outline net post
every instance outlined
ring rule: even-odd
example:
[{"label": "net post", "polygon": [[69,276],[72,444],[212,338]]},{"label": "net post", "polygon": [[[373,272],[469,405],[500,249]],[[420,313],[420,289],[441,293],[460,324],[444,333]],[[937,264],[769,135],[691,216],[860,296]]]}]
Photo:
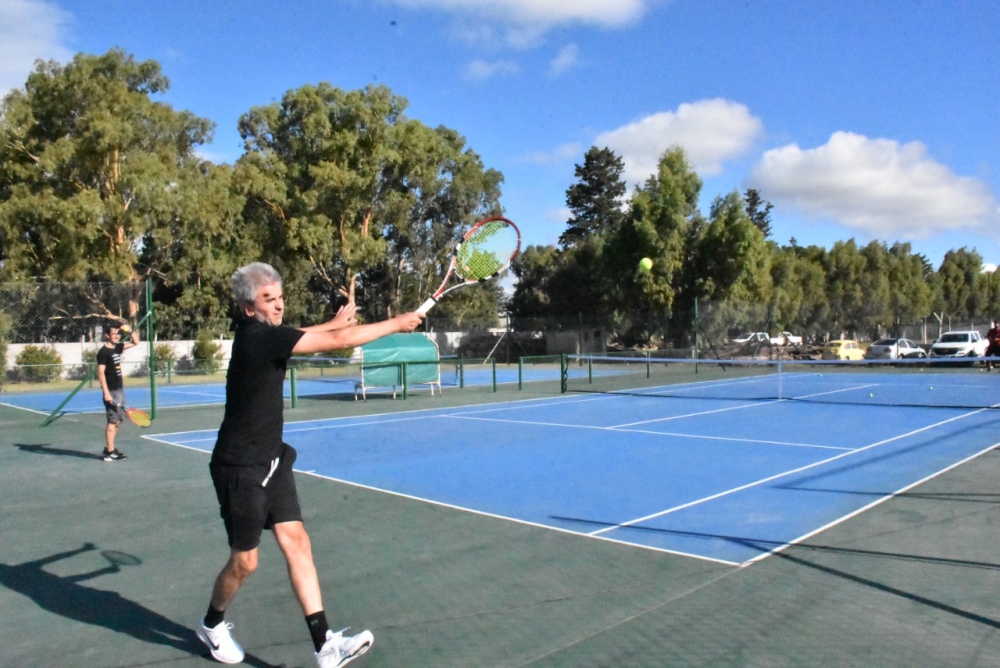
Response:
[{"label": "net post", "polygon": [[459,384],[459,388],[464,390],[464,361],[460,356],[458,362]]},{"label": "net post", "polygon": [[783,366],[782,362],[779,357],[777,364],[777,383],[778,391],[777,389],[778,399],[780,400],[784,399],[783,392]]},{"label": "net post", "polygon": [[401,371],[402,397],[405,401],[408,396],[408,385],[407,381],[408,363],[403,361],[401,364]]},{"label": "net post", "polygon": [[587,358],[588,372],[588,384],[593,384],[593,374],[592,370],[593,366],[593,361],[592,357],[588,356]]},{"label": "net post", "polygon": [[520,392],[523,388],[523,361],[519,356],[518,363],[518,389]]},{"label": "net post", "polygon": [[650,354],[648,349],[645,354],[646,360],[646,377],[648,380],[651,376],[651,369]]},{"label": "net post", "polygon": [[290,407],[294,409],[297,407],[297,369],[294,365],[289,368],[290,392]]},{"label": "net post", "polygon": [[567,380],[568,370],[567,357],[565,353],[560,353],[560,393],[564,395],[567,391]]},{"label": "net post", "polygon": [[498,392],[497,391],[497,380],[496,367],[496,363],[495,359],[491,359],[492,371],[492,388],[494,393]]}]

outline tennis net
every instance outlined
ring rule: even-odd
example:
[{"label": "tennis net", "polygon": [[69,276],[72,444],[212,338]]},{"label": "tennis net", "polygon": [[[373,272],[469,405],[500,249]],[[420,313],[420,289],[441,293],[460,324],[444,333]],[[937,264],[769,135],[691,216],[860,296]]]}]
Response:
[{"label": "tennis net", "polygon": [[983,363],[945,359],[881,361],[751,360],[663,359],[651,357],[625,357],[566,355],[562,370],[562,391],[633,394],[647,396],[748,401],[791,400],[827,403],[966,408],[1000,408],[1000,370],[991,373]]}]

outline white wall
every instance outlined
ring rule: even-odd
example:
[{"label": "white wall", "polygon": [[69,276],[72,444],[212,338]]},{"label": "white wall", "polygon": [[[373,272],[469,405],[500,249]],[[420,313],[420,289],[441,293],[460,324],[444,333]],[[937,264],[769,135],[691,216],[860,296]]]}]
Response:
[{"label": "white wall", "polygon": [[[90,351],[95,351],[103,344],[91,342],[79,342],[75,343],[33,344],[53,347],[61,357],[65,370],[64,375],[68,374],[74,367],[83,363],[85,352]],[[141,340],[138,346],[125,350],[122,355],[123,371],[124,375],[131,375],[131,371],[141,365],[145,365],[148,361],[149,343]],[[156,345],[168,345],[174,350],[176,359],[189,358],[196,341],[159,341]],[[8,344],[6,358],[8,371],[15,367],[17,357],[29,344]],[[214,340],[216,344],[220,346],[220,351],[227,361],[231,354],[232,340]]]}]

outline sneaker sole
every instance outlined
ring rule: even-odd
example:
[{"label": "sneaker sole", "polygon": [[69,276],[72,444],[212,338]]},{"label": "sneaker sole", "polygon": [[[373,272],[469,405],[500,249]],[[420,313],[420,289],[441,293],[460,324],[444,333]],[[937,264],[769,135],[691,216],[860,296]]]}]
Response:
[{"label": "sneaker sole", "polygon": [[365,644],[354,653],[344,659],[339,665],[339,667],[343,667],[355,659],[358,658],[367,652],[372,646],[373,642],[370,642]]},{"label": "sneaker sole", "polygon": [[245,654],[236,660],[231,660],[221,656],[218,654],[216,649],[201,628],[196,629],[196,634],[199,639],[209,650],[213,658],[221,663],[230,664],[236,664],[240,663],[245,659]]}]

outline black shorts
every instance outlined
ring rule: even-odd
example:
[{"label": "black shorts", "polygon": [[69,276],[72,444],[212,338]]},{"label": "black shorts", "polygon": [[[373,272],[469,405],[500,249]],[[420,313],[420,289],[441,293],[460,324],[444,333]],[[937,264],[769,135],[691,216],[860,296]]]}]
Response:
[{"label": "black shorts", "polygon": [[276,469],[272,473],[270,464],[239,466],[210,463],[210,470],[231,550],[248,551],[258,547],[264,529],[272,529],[273,525],[284,522],[302,520],[294,479],[293,466],[297,453],[291,446],[284,444],[282,454]]}]

